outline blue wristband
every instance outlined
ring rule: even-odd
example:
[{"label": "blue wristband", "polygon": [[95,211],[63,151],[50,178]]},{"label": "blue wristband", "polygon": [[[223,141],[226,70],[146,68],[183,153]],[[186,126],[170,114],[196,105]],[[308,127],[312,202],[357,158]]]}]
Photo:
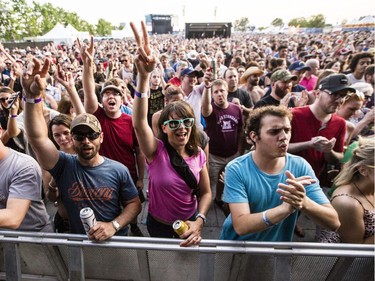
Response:
[{"label": "blue wristband", "polygon": [[135,91],[134,94],[136,97],[141,98],[148,98],[148,96],[149,98],[148,93],[140,93],[137,91]]},{"label": "blue wristband", "polygon": [[267,218],[266,213],[268,211],[264,211],[263,213],[262,211],[262,219],[263,221],[267,226],[268,227],[272,226],[274,224]]}]

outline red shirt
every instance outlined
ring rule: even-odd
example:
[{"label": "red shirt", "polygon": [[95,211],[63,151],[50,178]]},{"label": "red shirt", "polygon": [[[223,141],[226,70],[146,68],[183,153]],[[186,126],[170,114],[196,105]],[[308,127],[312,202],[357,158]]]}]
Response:
[{"label": "red shirt", "polygon": [[[312,137],[323,136],[329,140],[334,137],[337,139],[333,150],[337,152],[344,152],[344,147],[346,128],[346,121],[338,115],[332,114],[331,120],[324,124],[315,118],[309,106],[297,107],[292,109],[293,117],[291,124],[292,128],[292,134],[290,143],[294,143],[310,141]],[[326,165],[326,161],[324,157],[324,153],[318,151],[314,149],[307,149],[294,154],[301,156],[309,162],[313,169],[318,178]]]},{"label": "red shirt", "polygon": [[99,151],[101,155],[117,161],[125,165],[128,169],[134,181],[136,181],[137,177],[135,149],[138,145],[138,144],[132,124],[132,120],[131,116],[123,113],[119,118],[115,119],[109,118],[105,113],[103,108],[99,107],[94,114],[98,119],[102,127],[104,138]]}]

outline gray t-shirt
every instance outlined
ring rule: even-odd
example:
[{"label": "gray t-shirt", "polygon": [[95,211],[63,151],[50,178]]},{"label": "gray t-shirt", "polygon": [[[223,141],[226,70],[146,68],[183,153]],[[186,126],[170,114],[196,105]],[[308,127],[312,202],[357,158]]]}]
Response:
[{"label": "gray t-shirt", "polygon": [[51,223],[45,206],[41,198],[42,179],[40,166],[33,158],[25,154],[9,149],[9,154],[2,160],[0,160],[0,209],[6,209],[8,198],[26,199],[31,201],[31,204],[27,213],[18,230],[30,231],[53,232],[53,227]]}]

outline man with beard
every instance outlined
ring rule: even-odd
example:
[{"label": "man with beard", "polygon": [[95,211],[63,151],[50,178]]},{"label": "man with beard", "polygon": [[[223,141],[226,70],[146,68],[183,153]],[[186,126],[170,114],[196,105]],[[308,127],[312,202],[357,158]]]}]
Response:
[{"label": "man with beard", "polygon": [[228,86],[228,93],[227,100],[230,102],[234,102],[235,99],[238,99],[241,107],[245,114],[247,115],[253,107],[254,105],[252,100],[249,94],[245,90],[238,87],[238,74],[237,69],[233,67],[229,67],[224,73],[223,77],[226,82]]},{"label": "man with beard", "polygon": [[220,239],[231,240],[264,241],[292,241],[294,228],[299,211],[304,213],[317,223],[332,229],[337,229],[340,225],[338,215],[319,186],[311,166],[303,158],[287,153],[288,146],[291,135],[291,113],[288,109],[277,106],[267,106],[253,110],[250,114],[245,130],[246,135],[255,147],[251,152],[237,158],[229,163],[225,170],[225,184],[223,200],[228,203],[231,213],[224,222]]},{"label": "man with beard", "polygon": [[264,95],[265,93],[263,89],[259,86],[259,83],[260,77],[264,75],[264,72],[257,67],[256,66],[252,66],[247,69],[241,77],[240,81],[243,86],[242,88],[247,91],[251,99],[254,103],[258,102]]},{"label": "man with beard", "polygon": [[127,168],[122,164],[104,157],[98,153],[103,139],[103,134],[101,126],[98,120],[95,116],[86,113],[80,114],[74,118],[71,124],[71,131],[73,139],[73,145],[77,155],[70,155],[58,150],[48,136],[48,131],[43,115],[42,96],[45,92],[46,86],[46,77],[51,62],[47,58],[42,67],[39,61],[34,58],[33,65],[22,77],[22,84],[25,94],[25,123],[29,140],[37,156],[38,161],[42,168],[49,171],[54,178],[60,192],[62,202],[67,211],[72,233],[84,234],[85,230],[80,219],[80,210],[89,206],[94,212],[97,222],[90,230],[88,234],[89,239],[101,241],[108,239],[116,234],[127,235],[127,225],[141,212],[141,206],[137,191]]},{"label": "man with beard", "polygon": [[[214,201],[224,212],[228,216],[228,211],[221,198],[224,186],[218,181],[220,173],[222,172],[228,162],[238,156],[241,149],[243,133],[243,117],[240,107],[232,103],[227,101],[228,91],[228,87],[226,81],[220,79],[210,82],[210,78],[212,78],[212,72],[206,72],[204,84],[204,90],[202,96],[202,113],[206,122],[206,132],[210,139],[209,146],[209,173],[211,190],[216,190],[216,195]],[[212,100],[211,98],[212,91]]]},{"label": "man with beard", "polygon": [[311,165],[317,177],[319,178],[327,163],[337,165],[343,156],[346,128],[346,123],[344,119],[335,114],[338,108],[349,92],[355,92],[355,89],[348,86],[348,78],[343,74],[332,74],[321,80],[319,85],[319,89],[316,94],[316,100],[312,105],[304,107],[293,108],[292,132],[291,143],[289,147],[288,152],[298,155],[306,159]]},{"label": "man with beard", "polygon": [[269,105],[273,105],[277,106],[281,104],[281,100],[283,105],[287,106],[290,99],[283,99],[287,94],[291,95],[290,94],[292,86],[292,80],[295,81],[298,79],[297,76],[293,75],[287,70],[281,69],[273,73],[271,77],[271,93],[265,96],[261,99],[255,104],[254,109],[260,107]]}]

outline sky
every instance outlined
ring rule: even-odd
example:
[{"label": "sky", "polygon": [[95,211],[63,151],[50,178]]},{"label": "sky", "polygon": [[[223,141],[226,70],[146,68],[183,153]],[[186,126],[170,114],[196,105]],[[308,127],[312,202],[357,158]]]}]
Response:
[{"label": "sky", "polygon": [[326,23],[333,24],[339,24],[344,20],[350,21],[358,18],[362,16],[375,15],[375,6],[373,0],[289,0],[286,1],[278,0],[253,1],[249,0],[179,0],[138,0],[132,1],[118,0],[26,0],[30,4],[34,1],[42,4],[50,2],[54,7],[60,7],[67,11],[75,12],[83,19],[92,24],[96,24],[98,19],[102,18],[107,21],[115,25],[132,21],[138,22],[144,19],[145,14],[177,15],[180,26],[187,22],[233,22],[244,17],[249,18],[250,24],[259,27],[265,27],[270,26],[272,21],[276,18],[281,18],[284,23],[288,23],[292,18],[303,17],[307,19],[311,16],[319,14],[323,14],[326,18]]}]

